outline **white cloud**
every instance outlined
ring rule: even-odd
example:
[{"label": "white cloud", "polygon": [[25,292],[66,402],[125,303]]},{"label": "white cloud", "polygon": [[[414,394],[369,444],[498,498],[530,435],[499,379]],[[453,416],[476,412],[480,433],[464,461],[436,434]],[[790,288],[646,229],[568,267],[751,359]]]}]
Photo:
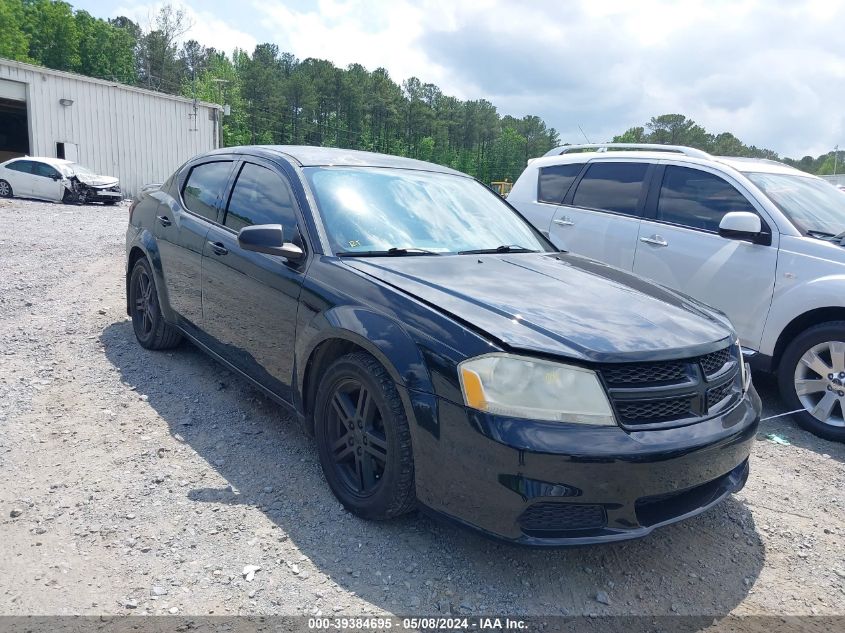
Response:
[{"label": "white cloud", "polygon": [[[838,143],[845,146],[845,121],[840,108],[845,99],[845,41],[840,35],[845,16],[842,0],[809,0],[777,3],[766,0],[591,0],[514,2],[510,0],[478,0],[470,3],[447,0],[316,0],[307,4],[252,0],[244,6],[226,5],[227,22],[204,8],[189,9],[195,23],[191,37],[226,50],[238,46],[251,50],[257,40],[270,41],[301,58],[322,57],[342,67],[357,61],[371,70],[384,66],[398,83],[413,75],[461,98],[488,98],[505,114],[539,114],[568,141],[582,140],[579,123],[593,140],[604,140],[661,113],[683,112],[713,132],[731,131],[744,141],[792,156],[822,153]],[[141,22],[155,5],[141,5]],[[138,16],[135,9],[115,11]]]},{"label": "white cloud", "polygon": [[[251,35],[235,28],[219,17],[206,10],[198,10],[186,3],[171,2],[174,8],[183,9],[187,19],[192,26],[179,40],[184,41],[192,39],[207,47],[212,47],[230,54],[237,47],[251,52],[257,44],[256,39]],[[139,24],[143,30],[148,30],[153,25],[155,16],[166,2],[155,2],[135,5],[119,7],[111,11],[112,17],[122,15],[128,17]]]}]

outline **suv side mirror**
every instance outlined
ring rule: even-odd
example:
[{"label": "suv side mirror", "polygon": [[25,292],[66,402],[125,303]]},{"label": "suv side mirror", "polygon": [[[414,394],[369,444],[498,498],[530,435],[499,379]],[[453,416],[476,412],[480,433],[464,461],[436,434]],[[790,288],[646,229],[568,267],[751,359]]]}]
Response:
[{"label": "suv side mirror", "polygon": [[257,252],[284,257],[291,260],[298,260],[304,257],[304,251],[298,246],[292,243],[284,242],[282,225],[277,224],[268,224],[243,227],[239,232],[237,237],[239,246],[245,250]]},{"label": "suv side mirror", "polygon": [[754,242],[759,242],[762,235],[762,225],[760,217],[757,214],[749,212],[728,212],[723,217],[719,225],[719,235],[725,238],[729,239],[750,240]]}]

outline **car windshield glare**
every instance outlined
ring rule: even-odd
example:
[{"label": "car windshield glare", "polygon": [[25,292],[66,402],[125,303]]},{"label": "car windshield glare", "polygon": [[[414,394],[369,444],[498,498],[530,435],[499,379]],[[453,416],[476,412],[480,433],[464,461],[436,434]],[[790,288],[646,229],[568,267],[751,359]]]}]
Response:
[{"label": "car windshield glare", "polygon": [[513,247],[504,252],[547,251],[551,248],[534,230],[494,193],[470,178],[457,175],[402,169],[363,167],[313,167],[305,170],[315,196],[325,229],[334,252],[344,254],[387,252],[391,249],[407,250],[407,254],[426,252],[443,253],[488,250],[493,251],[505,245]]},{"label": "car windshield glare", "polygon": [[815,231],[837,235],[845,230],[845,194],[829,183],[817,178],[785,174],[756,172],[746,174],[748,178],[764,192],[790,219],[801,230],[805,232]]}]

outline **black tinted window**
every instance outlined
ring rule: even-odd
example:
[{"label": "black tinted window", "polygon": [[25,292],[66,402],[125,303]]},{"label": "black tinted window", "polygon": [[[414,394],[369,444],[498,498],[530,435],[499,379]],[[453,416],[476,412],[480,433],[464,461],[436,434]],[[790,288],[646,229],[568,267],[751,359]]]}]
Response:
[{"label": "black tinted window", "polygon": [[756,213],[753,207],[742,194],[721,177],[700,170],[682,167],[667,166],[661,187],[657,213],[657,219],[694,228],[717,231],[722,217],[728,212],[737,211]]},{"label": "black tinted window", "polygon": [[24,173],[32,173],[32,169],[33,163],[30,161],[16,161],[5,166],[8,169]]},{"label": "black tinted window", "polygon": [[243,167],[234,187],[225,218],[225,225],[237,231],[246,226],[265,224],[282,224],[284,231],[284,240],[293,241],[297,234],[297,223],[292,194],[284,179],[272,171],[263,167],[247,163]]},{"label": "black tinted window", "polygon": [[599,162],[590,165],[585,175],[580,182],[574,196],[573,205],[610,211],[630,215],[636,215],[644,180],[648,167],[647,163],[621,163]]},{"label": "black tinted window", "polygon": [[46,177],[53,177],[59,175],[57,170],[48,164],[44,163],[33,162],[33,173],[36,175]]},{"label": "black tinted window", "polygon": [[216,203],[218,198],[223,192],[230,172],[232,163],[229,161],[217,162],[200,164],[192,168],[183,190],[183,197],[186,207],[191,211],[215,222],[217,218]]},{"label": "black tinted window", "polygon": [[560,204],[568,191],[572,183],[583,167],[583,163],[571,163],[573,164],[557,165],[540,169],[538,189],[538,201]]}]

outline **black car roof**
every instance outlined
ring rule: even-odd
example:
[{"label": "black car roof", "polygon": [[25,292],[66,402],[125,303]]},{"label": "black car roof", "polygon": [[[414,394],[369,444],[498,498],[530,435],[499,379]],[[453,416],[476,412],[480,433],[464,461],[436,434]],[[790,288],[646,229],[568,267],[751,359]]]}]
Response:
[{"label": "black car roof", "polygon": [[311,166],[357,166],[402,168],[467,176],[463,173],[441,165],[414,159],[371,152],[348,149],[310,146],[280,145],[251,145],[223,148],[209,152],[210,155],[221,153],[252,154],[258,156],[272,157],[274,155],[283,155],[304,167]]}]

